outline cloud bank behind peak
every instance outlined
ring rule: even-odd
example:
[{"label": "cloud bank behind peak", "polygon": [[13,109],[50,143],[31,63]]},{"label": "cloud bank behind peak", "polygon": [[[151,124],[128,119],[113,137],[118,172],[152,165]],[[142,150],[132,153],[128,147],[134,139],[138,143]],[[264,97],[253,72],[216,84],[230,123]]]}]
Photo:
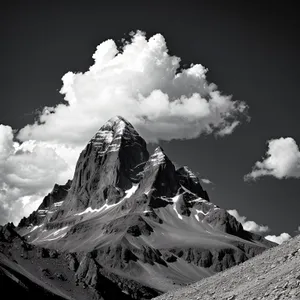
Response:
[{"label": "cloud bank behind peak", "polygon": [[131,40],[123,43],[123,47],[118,47],[112,39],[100,43],[93,55],[94,63],[86,72],[80,73],[67,72],[62,78],[63,85],[60,91],[66,101],[54,107],[44,107],[35,123],[27,125],[18,132],[17,137],[18,142],[15,142],[14,131],[10,126],[0,126],[0,224],[10,221],[18,222],[23,214],[27,215],[38,206],[42,199],[52,188],[55,183],[63,184],[72,177],[77,159],[81,150],[100,127],[110,118],[119,115],[129,120],[148,142],[156,142],[160,140],[185,139],[195,138],[203,133],[223,136],[231,134],[234,130],[247,115],[247,106],[244,102],[233,101],[231,96],[222,94],[214,83],[208,83],[206,79],[207,69],[199,63],[186,68],[181,67],[179,57],[169,55],[166,41],[160,33],[147,39],[145,33],[138,31],[131,34]]}]

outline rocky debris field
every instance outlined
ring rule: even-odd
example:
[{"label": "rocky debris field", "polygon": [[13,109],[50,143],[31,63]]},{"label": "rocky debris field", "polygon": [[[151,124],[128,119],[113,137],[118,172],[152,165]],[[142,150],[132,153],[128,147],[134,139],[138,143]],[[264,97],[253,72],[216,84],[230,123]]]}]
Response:
[{"label": "rocky debris field", "polygon": [[211,299],[226,300],[269,300],[300,300],[300,236],[298,236],[280,245],[268,250],[257,256],[239,265],[226,270],[213,276],[204,279],[198,282],[178,290],[171,291],[156,298],[158,300],[207,300]]}]

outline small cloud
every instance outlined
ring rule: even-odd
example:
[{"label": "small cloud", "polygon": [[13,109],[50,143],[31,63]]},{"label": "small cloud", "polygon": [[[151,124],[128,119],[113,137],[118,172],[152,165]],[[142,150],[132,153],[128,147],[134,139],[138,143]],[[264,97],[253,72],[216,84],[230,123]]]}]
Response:
[{"label": "small cloud", "polygon": [[237,221],[241,223],[244,229],[244,230],[255,233],[262,234],[263,234],[270,231],[269,227],[264,225],[260,225],[253,221],[248,221],[246,217],[239,214],[237,210],[233,209],[234,210],[228,210],[227,212],[231,215],[236,218]]},{"label": "small cloud", "polygon": [[274,242],[278,244],[280,244],[290,239],[292,237],[287,233],[282,233],[278,236],[274,235],[269,235],[265,236],[266,239],[270,241]]},{"label": "small cloud", "polygon": [[273,176],[279,179],[289,178],[293,177],[296,178],[300,178],[300,155],[299,148],[294,139],[290,137],[285,138],[281,137],[281,138],[268,141],[268,149],[266,153],[266,157],[261,161],[257,161],[252,169],[251,173],[245,175],[244,180],[246,181],[250,180],[254,180],[260,177],[265,176]]},{"label": "small cloud", "polygon": [[217,134],[220,136],[230,135],[240,123],[239,121],[234,121],[233,123],[225,127],[220,130],[219,130]]},{"label": "small cloud", "polygon": [[202,178],[201,181],[205,184],[213,184],[213,182],[206,178]]}]

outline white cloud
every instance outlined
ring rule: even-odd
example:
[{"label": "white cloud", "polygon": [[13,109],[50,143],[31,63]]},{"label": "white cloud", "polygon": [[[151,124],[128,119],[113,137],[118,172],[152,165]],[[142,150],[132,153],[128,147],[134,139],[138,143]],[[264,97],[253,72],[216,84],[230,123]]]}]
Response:
[{"label": "white cloud", "polygon": [[200,64],[196,64],[179,72],[180,58],[169,55],[165,39],[161,34],[157,34],[147,40],[144,33],[138,31],[133,37],[131,42],[127,43],[122,51],[118,51],[114,40],[108,40],[100,44],[93,56],[95,62],[86,73],[75,73],[69,72],[63,76],[63,86],[61,91],[69,105],[61,104],[55,107],[46,107],[41,114],[39,122],[29,125],[22,129],[18,137],[22,140],[30,139],[68,143],[75,145],[83,145],[107,119],[119,114],[129,120],[148,141],[195,138],[202,133],[213,133],[221,135],[231,134],[239,123],[238,118],[246,113],[247,106],[243,102],[233,101],[231,96],[223,95],[218,91],[216,85],[208,83],[206,79],[207,69]]},{"label": "white cloud", "polygon": [[270,230],[268,226],[258,224],[253,221],[248,221],[246,217],[239,214],[237,210],[233,209],[234,210],[228,210],[228,213],[236,218],[237,221],[241,223],[244,229],[244,230],[249,231],[254,233],[263,234],[269,231]]},{"label": "white cloud", "polygon": [[232,134],[232,133],[235,129],[240,123],[239,121],[236,121],[232,122],[232,124],[223,128],[219,130],[218,134],[221,136],[223,136],[227,135]]},{"label": "white cloud", "polygon": [[45,107],[41,113],[37,122],[26,126],[17,133],[17,138],[22,144],[13,141],[13,130],[8,126],[2,126],[0,130],[0,224],[11,220],[17,222],[23,214],[27,214],[35,208],[55,183],[63,184],[67,179],[72,178],[77,158],[82,149],[99,128],[110,118],[118,114],[129,120],[147,141],[195,138],[202,133],[211,133],[223,136],[232,132],[246,114],[247,106],[244,102],[233,101],[231,96],[224,95],[218,90],[216,85],[208,83],[206,79],[207,69],[198,63],[180,71],[180,58],[169,55],[164,37],[158,33],[148,40],[141,31],[132,35],[132,41],[126,43],[120,52],[113,40],[108,40],[100,44],[93,56],[95,63],[84,73],[67,73],[62,77],[63,84],[60,92],[64,95],[67,104],[60,104],[54,107]]},{"label": "white cloud", "polygon": [[202,178],[201,181],[206,184],[213,184],[213,182],[208,179],[204,178]]},{"label": "white cloud", "polygon": [[280,244],[290,239],[292,237],[287,233],[282,233],[278,236],[274,235],[271,235],[265,236],[266,239],[275,243]]},{"label": "white cloud", "polygon": [[64,149],[61,145],[58,150],[56,146],[35,141],[27,141],[21,144],[13,141],[13,131],[11,127],[0,125],[0,220],[0,224],[10,221],[18,222],[23,215],[27,215],[40,204],[41,199],[50,191],[56,181],[61,184],[66,182],[68,178],[72,177],[73,170],[70,166],[77,158],[77,152],[73,157],[72,163],[72,149]]},{"label": "white cloud", "polygon": [[[270,231],[269,227],[264,225],[260,225],[256,223],[253,221],[248,221],[246,217],[239,214],[237,210],[233,209],[234,210],[228,210],[228,213],[235,217],[242,225],[244,229],[244,230],[263,235],[268,232]],[[274,235],[269,235],[265,236],[266,239],[275,243],[280,244],[287,240],[291,238],[291,236],[287,233],[282,233],[278,236]],[[300,226],[299,225],[298,230],[300,230]]]},{"label": "white cloud", "polygon": [[300,154],[298,146],[293,138],[289,137],[285,138],[281,137],[281,138],[268,141],[268,149],[266,153],[266,157],[261,162],[257,161],[254,166],[251,173],[250,173],[245,176],[245,180],[249,180],[258,178],[262,176],[273,176],[279,179],[294,177],[295,178],[300,178]]}]

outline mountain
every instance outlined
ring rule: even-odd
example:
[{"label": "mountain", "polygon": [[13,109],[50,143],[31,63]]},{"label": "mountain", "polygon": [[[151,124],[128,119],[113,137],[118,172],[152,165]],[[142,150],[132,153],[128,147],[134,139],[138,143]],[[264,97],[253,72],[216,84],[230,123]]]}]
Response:
[{"label": "mountain", "polygon": [[[125,294],[107,278],[109,273],[104,276],[97,274],[97,279],[102,283],[95,289],[89,288],[83,283],[79,283],[76,278],[79,271],[75,273],[79,264],[75,255],[71,253],[61,253],[53,249],[48,249],[30,244],[16,232],[16,227],[10,223],[4,226],[0,226],[0,285],[2,294],[13,299],[19,298],[23,299],[38,300],[42,299],[51,300],[80,299],[115,299],[128,300],[132,298]],[[92,265],[90,264],[86,267],[90,267],[92,272]]]},{"label": "mountain", "polygon": [[37,210],[33,212],[27,217],[23,217],[20,222],[18,226],[20,228],[32,226],[35,226],[43,221],[47,215],[50,215],[55,212],[58,208],[62,204],[66,197],[70,188],[72,182],[73,181],[69,180],[68,181],[65,185],[61,185],[55,184],[55,185],[52,191],[45,197],[40,205]]},{"label": "mountain", "polygon": [[89,207],[94,208],[99,208],[106,203],[108,198],[109,204],[113,204],[120,200],[126,190],[130,189],[134,184],[139,182],[140,173],[149,156],[145,142],[138,134],[130,123],[120,117],[116,117],[109,120],[94,136],[80,155],[69,194],[59,214],[71,215],[75,212],[81,211]]},{"label": "mountain", "polygon": [[[129,122],[121,117],[114,117],[104,124],[90,141],[80,155],[75,169],[74,178],[64,186],[55,186],[53,191],[46,197],[37,211],[27,218],[22,219],[17,228],[12,229],[33,248],[26,254],[37,267],[43,263],[45,257],[49,266],[59,265],[68,283],[62,286],[54,275],[46,287],[54,285],[66,299],[91,299],[92,294],[94,299],[149,299],[168,291],[202,279],[241,263],[275,245],[256,234],[245,231],[240,223],[225,210],[212,203],[196,175],[187,167],[176,168],[161,147],[157,147],[151,156],[148,152],[146,143]],[[27,271],[28,263],[14,250],[12,256],[18,265]],[[29,273],[37,278],[50,276],[40,273],[41,267]],[[5,256],[5,261],[2,265],[6,266],[11,257]],[[82,296],[81,288],[90,296]],[[74,286],[78,293],[71,292]],[[48,258],[55,251],[55,257]],[[42,256],[35,253],[44,253]]]},{"label": "mountain", "polygon": [[155,299],[160,300],[165,300],[169,299],[176,300],[210,300],[214,299],[223,300],[256,300],[260,299],[271,300],[300,300],[300,234],[296,237],[262,253],[238,266],[236,266],[193,284],[183,288],[165,294]]}]

